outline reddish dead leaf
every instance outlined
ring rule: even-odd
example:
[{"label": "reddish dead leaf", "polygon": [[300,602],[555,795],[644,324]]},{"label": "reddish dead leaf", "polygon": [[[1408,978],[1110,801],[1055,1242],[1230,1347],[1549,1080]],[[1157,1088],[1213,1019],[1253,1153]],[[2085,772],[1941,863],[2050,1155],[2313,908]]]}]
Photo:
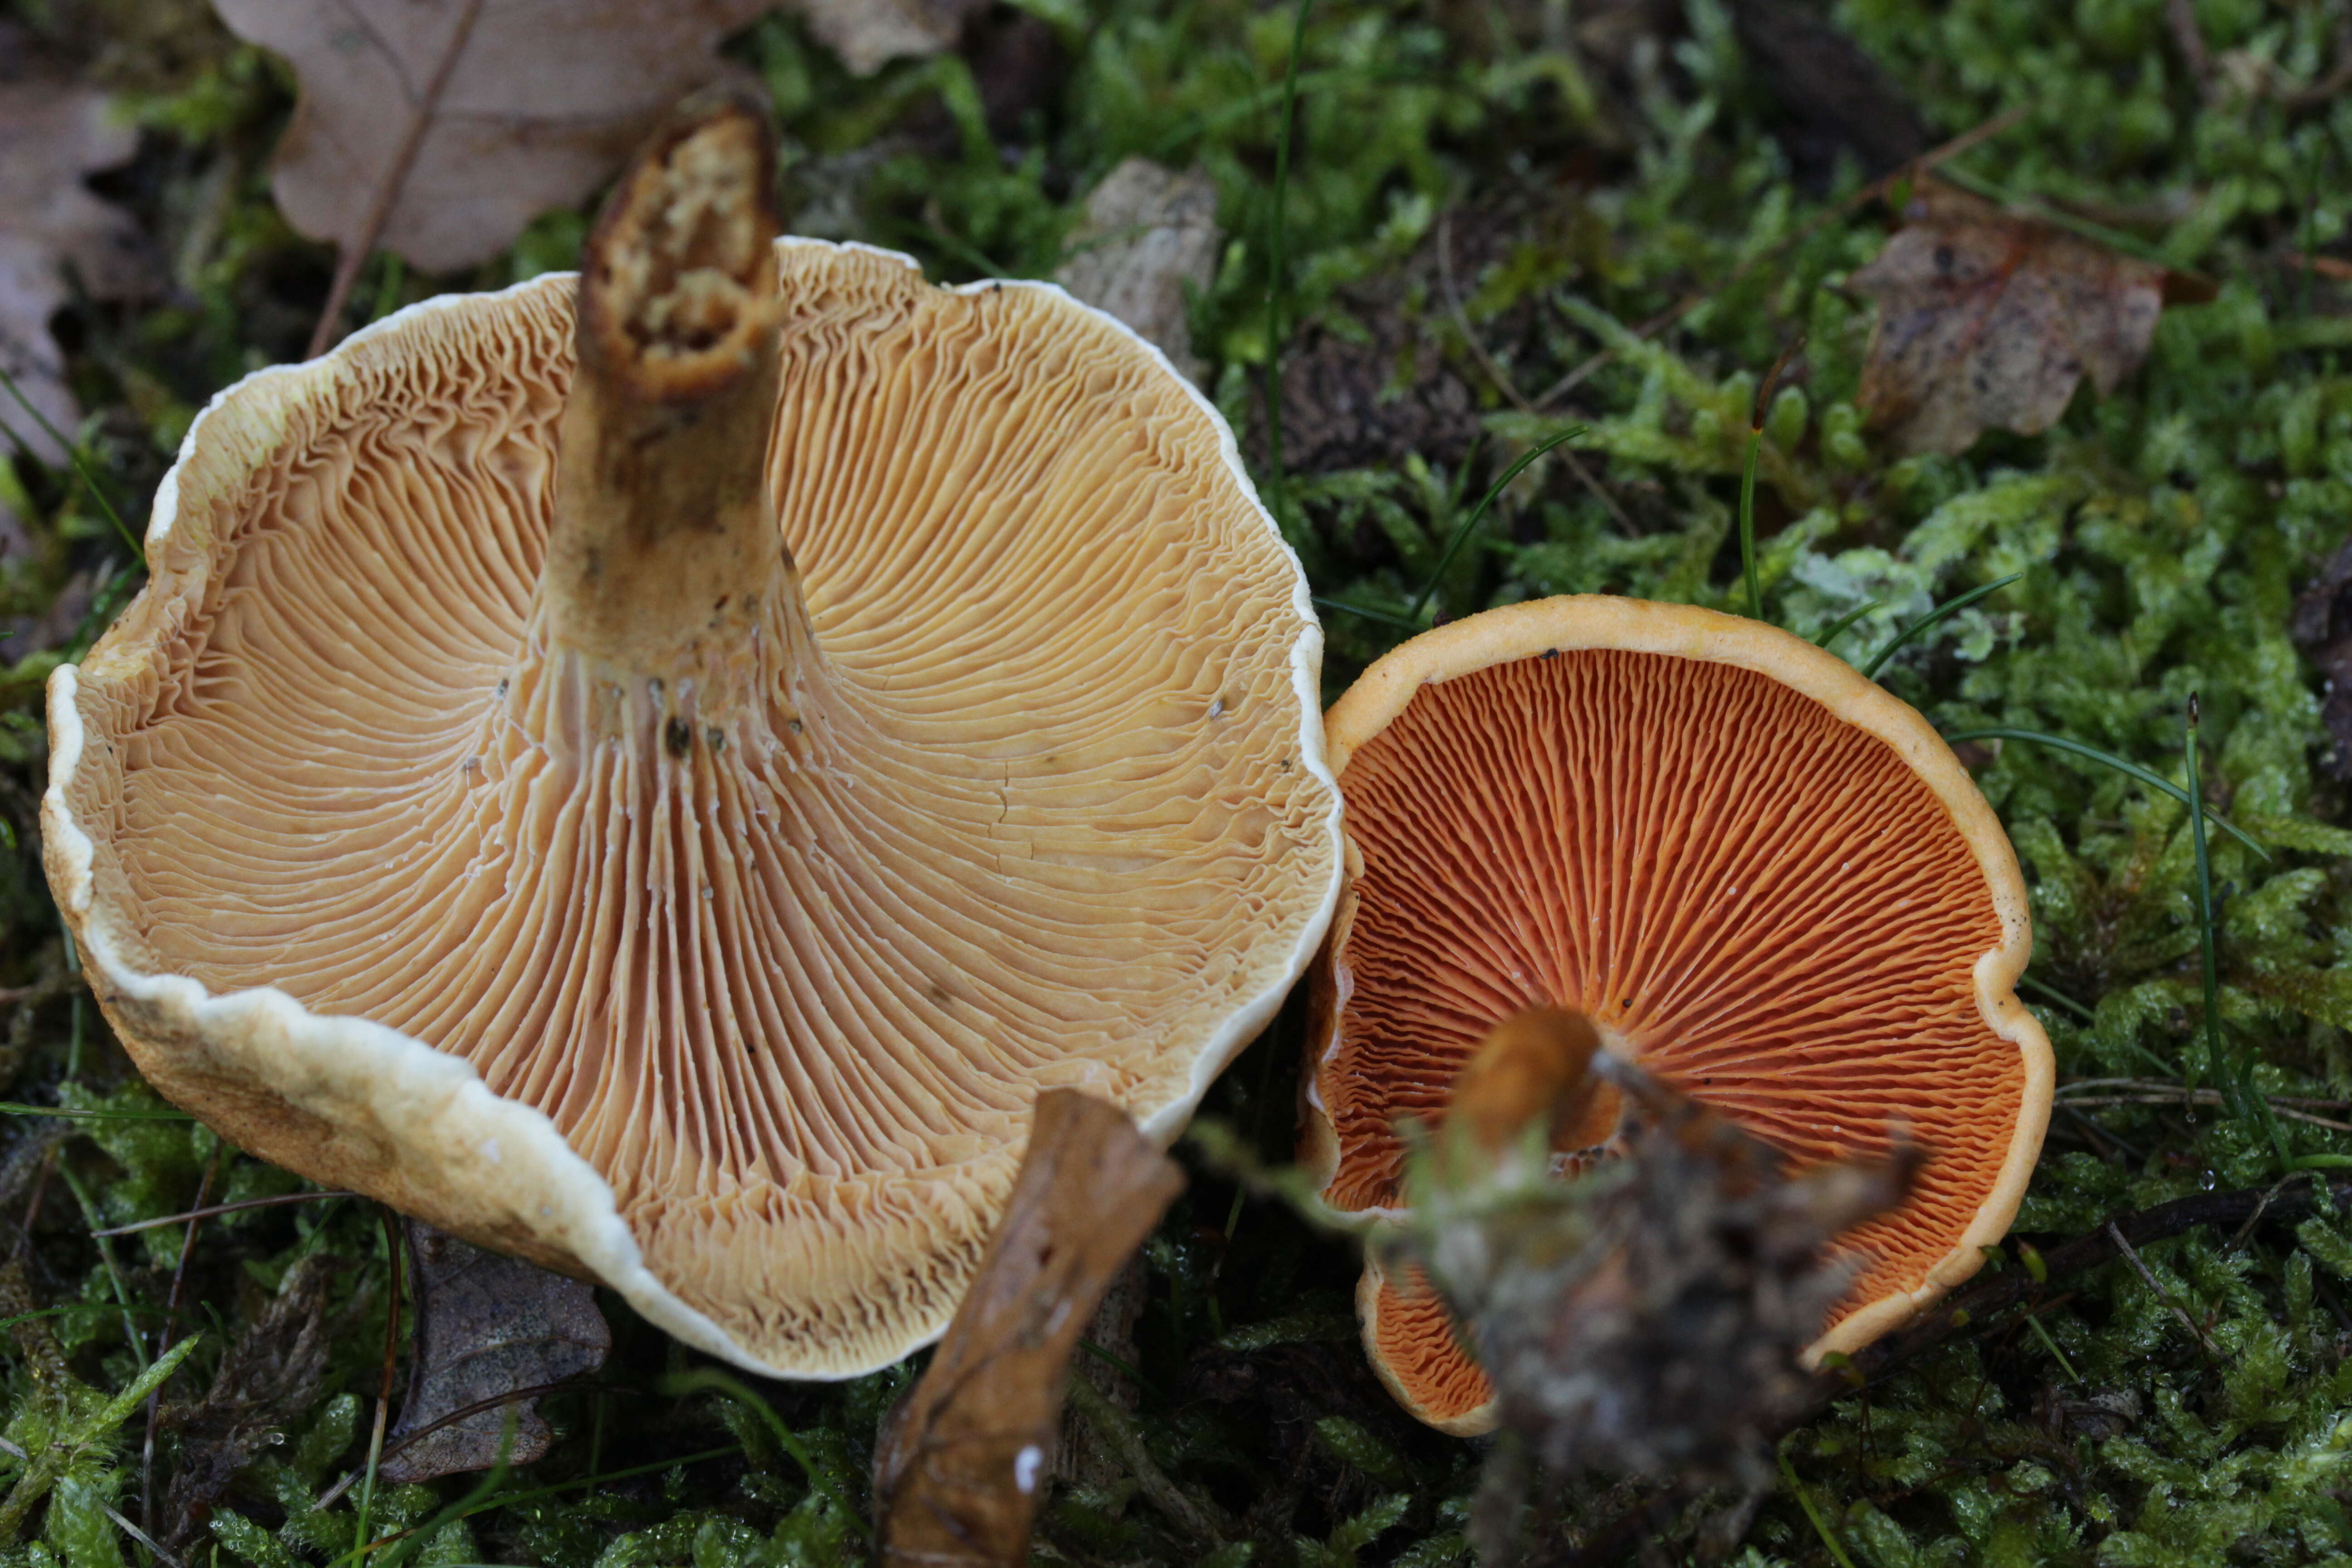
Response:
[{"label": "reddish dead leaf", "polygon": [[611,1334],[595,1304],[593,1286],[482,1249],[412,1220],[405,1228],[415,1301],[415,1350],[408,1392],[379,1468],[380,1478],[395,1485],[494,1468],[503,1455],[509,1465],[530,1463],[545,1454],[553,1435],[530,1398],[517,1395],[600,1367],[611,1347]]},{"label": "reddish dead leaf", "polygon": [[1872,263],[1852,275],[1846,287],[1881,306],[1870,342],[1857,401],[1874,423],[1888,428],[1897,451],[1960,454],[1989,426],[2037,435],[2056,423],[2085,374],[2103,395],[2137,369],[2147,352],[2168,287],[2187,283],[2160,265],[2119,254],[2053,226],[2009,214],[1964,193],[1931,182],[1923,185],[1906,215],[1907,222]]},{"label": "reddish dead leaf", "polygon": [[[70,435],[81,413],[64,378],[64,358],[49,331],[49,320],[71,297],[65,272],[69,267],[89,296],[105,300],[141,294],[155,280],[153,257],[131,216],[87,190],[85,176],[127,161],[137,148],[137,132],[114,111],[106,95],[61,83],[32,80],[0,85],[0,365],[52,426]],[[61,465],[67,454],[5,390],[0,390],[0,424],[46,463]]]},{"label": "reddish dead leaf", "polygon": [[1039,1096],[1029,1145],[1004,1215],[966,1297],[922,1379],[896,1407],[877,1447],[875,1488],[883,1564],[1016,1568],[1026,1561],[1026,1542],[1055,1447],[1070,1355],[1108,1287],[1182,1185],[1182,1174],[1116,1108],[1074,1090],[1052,1089]]},{"label": "reddish dead leaf", "polygon": [[654,123],[695,87],[743,71],[716,56],[718,43],[772,7],[773,0],[485,0],[453,64],[404,173],[400,160],[427,87],[435,80],[468,9],[463,0],[214,0],[222,20],[241,37],[286,57],[301,86],[296,110],[276,154],[272,188],[286,220],[302,235],[348,247],[367,243],[372,211],[388,180],[397,182],[378,243],[425,271],[441,272],[481,263],[501,251],[541,213],[578,204],[617,169]]}]

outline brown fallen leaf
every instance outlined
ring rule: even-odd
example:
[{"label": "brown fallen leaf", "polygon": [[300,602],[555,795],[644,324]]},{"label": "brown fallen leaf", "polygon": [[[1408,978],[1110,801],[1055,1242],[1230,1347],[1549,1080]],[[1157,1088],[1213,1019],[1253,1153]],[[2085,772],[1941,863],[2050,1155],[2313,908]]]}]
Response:
[{"label": "brown fallen leaf", "polygon": [[[511,1397],[601,1367],[613,1342],[591,1285],[482,1249],[411,1219],[404,1222],[415,1308],[415,1350],[408,1392],[379,1466],[379,1478],[395,1486],[495,1467],[499,1461],[524,1465],[545,1455],[552,1432],[534,1408],[536,1397]],[[446,1418],[475,1405],[487,1406],[452,1422]]]},{"label": "brown fallen leaf", "polygon": [[1072,1089],[1049,1089],[1038,1098],[1029,1145],[1002,1220],[965,1298],[923,1377],[893,1411],[876,1450],[875,1493],[882,1564],[1019,1568],[1054,1453],[1071,1352],[1111,1282],[1184,1184],[1181,1172],[1114,1107]]},{"label": "brown fallen leaf", "polygon": [[1115,167],[1087,198],[1082,221],[1068,240],[1075,252],[1057,270],[1055,279],[1076,299],[1108,312],[1160,349],[1181,374],[1198,384],[1204,369],[1192,347],[1186,285],[1203,291],[1213,282],[1222,239],[1216,222],[1216,187],[1202,171],[1174,172],[1142,157],[1129,157]]},{"label": "brown fallen leaf", "polygon": [[444,272],[481,263],[506,248],[540,213],[578,204],[615,171],[649,130],[687,92],[721,78],[751,79],[715,53],[719,42],[772,7],[774,0],[482,0],[404,170],[401,154],[469,9],[467,0],[214,0],[216,12],[236,36],[287,58],[301,90],[273,163],[273,191],[281,212],[297,232],[346,247],[370,246],[373,210],[389,182],[398,185],[383,216],[379,244],[425,272]]},{"label": "brown fallen leaf", "polygon": [[278,1441],[282,1429],[308,1413],[322,1384],[335,1331],[327,1321],[327,1300],[336,1266],[331,1258],[315,1253],[296,1264],[262,1315],[247,1327],[225,1355],[206,1393],[194,1404],[163,1408],[157,1427],[179,1434],[183,1453],[165,1491],[166,1545],[176,1553],[204,1533],[211,1513],[237,1472]]},{"label": "brown fallen leaf", "polygon": [[1870,264],[1852,275],[1846,288],[1882,307],[1871,335],[1857,402],[1874,423],[1887,428],[1898,452],[1960,454],[1989,426],[2037,435],[2055,425],[2085,374],[2104,395],[2137,369],[2148,350],[2158,314],[2168,300],[2198,298],[2197,282],[2158,264],[2120,254],[2052,225],[2009,213],[1947,184],[1924,181],[1906,212],[1906,224]]},{"label": "brown fallen leaf", "polygon": [[[129,214],[90,193],[85,176],[126,162],[137,149],[137,131],[117,114],[108,96],[79,87],[34,79],[0,85],[0,366],[49,424],[68,436],[80,420],[80,409],[66,383],[63,355],[49,331],[49,319],[72,298],[65,273],[69,267],[91,299],[131,298],[149,289],[157,278],[156,261],[140,229]],[[44,463],[61,465],[68,454],[16,400],[0,388],[0,424]]]}]

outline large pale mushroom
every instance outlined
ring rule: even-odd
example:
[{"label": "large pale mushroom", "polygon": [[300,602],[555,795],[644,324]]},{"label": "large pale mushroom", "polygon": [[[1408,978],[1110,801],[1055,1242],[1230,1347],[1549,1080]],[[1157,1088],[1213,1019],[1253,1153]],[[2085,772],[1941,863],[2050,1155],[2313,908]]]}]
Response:
[{"label": "large pale mushroom", "polygon": [[[1315,973],[1302,1154],[1336,1207],[1393,1212],[1404,1201],[1399,1117],[1441,1124],[1463,1064],[1494,1026],[1532,1005],[1571,1008],[1593,1022],[1606,1045],[1803,1164],[1883,1151],[1906,1135],[1929,1155],[1908,1200],[1842,1242],[1863,1267],[1811,1353],[1860,1346],[1975,1271],[2013,1218],[2046,1127],[2054,1075],[2048,1040],[2012,990],[2032,946],[2025,890],[2009,840],[1966,772],[1921,716],[1831,654],[1761,623],[1685,606],[1578,595],[1491,610],[1414,638],[1375,663],[1327,715],[1327,742],[1346,792],[1355,873]],[[1371,1268],[1358,1293],[1366,1346],[1377,1372],[1409,1411],[1449,1431],[1477,1432],[1492,1425],[1493,1394],[1433,1292]],[[1622,1107],[1614,1093],[1597,1097],[1555,1141],[1570,1155],[1606,1143]]]},{"label": "large pale mushroom", "polygon": [[608,1281],[664,1329],[747,1366],[790,1376],[844,1377],[888,1363],[942,1330],[1009,1189],[1038,1091],[1070,1085],[1118,1103],[1164,1142],[1307,963],[1337,896],[1339,821],[1316,710],[1319,636],[1298,567],[1245,480],[1228,429],[1148,344],[1049,286],[929,287],[908,259],[866,247],[772,240],[768,140],[756,119],[732,110],[666,132],[607,205],[578,288],[568,275],[413,308],[309,364],[259,373],[220,396],[190,433],[148,532],[152,583],[81,667],[57,673],[45,827],[49,874],[100,1002],[149,1079],[245,1148],[318,1179],[361,1189],[459,1235]]}]

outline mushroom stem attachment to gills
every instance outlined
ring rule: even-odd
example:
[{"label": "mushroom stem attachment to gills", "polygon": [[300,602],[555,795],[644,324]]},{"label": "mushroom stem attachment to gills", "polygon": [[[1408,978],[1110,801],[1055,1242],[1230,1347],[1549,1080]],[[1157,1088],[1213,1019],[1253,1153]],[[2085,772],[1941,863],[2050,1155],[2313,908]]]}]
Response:
[{"label": "mushroom stem attachment to gills", "polygon": [[699,690],[701,718],[717,721],[714,705],[759,688],[747,679],[784,650],[760,647],[782,595],[792,601],[782,619],[796,624],[799,594],[766,480],[765,458],[778,393],[773,140],[757,111],[730,99],[683,117],[643,153],[609,200],[585,245],[576,325],[578,364],[562,416],[553,527],[535,612],[551,651],[584,655],[592,675],[629,689],[646,679]]},{"label": "mushroom stem attachment to gills", "polygon": [[1487,1156],[1501,1156],[1538,1117],[1549,1121],[1549,1148],[1571,1151],[1604,1142],[1614,1128],[1593,1125],[1605,1118],[1612,1122],[1622,1102],[1619,1094],[1591,1069],[1603,1047],[1600,1031],[1585,1015],[1570,1009],[1540,1005],[1528,1009],[1500,1023],[1464,1066],[1454,1084],[1447,1119]]}]

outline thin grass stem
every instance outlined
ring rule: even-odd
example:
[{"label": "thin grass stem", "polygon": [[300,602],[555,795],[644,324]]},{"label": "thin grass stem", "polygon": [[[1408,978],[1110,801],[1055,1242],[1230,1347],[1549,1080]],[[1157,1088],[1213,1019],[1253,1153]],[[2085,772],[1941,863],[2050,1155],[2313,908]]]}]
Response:
[{"label": "thin grass stem", "polygon": [[2031,990],[2047,1000],[2070,1011],[2086,1023],[2095,1023],[2096,1015],[2093,1009],[2058,991],[2054,988],[2029,975],[2020,977],[2019,984],[2021,989]]},{"label": "thin grass stem", "polygon": [[[2000,726],[1948,733],[1943,738],[1950,746],[1980,740],[2013,740],[2053,747],[2099,763],[2168,795],[2185,806],[2190,805],[2190,793],[2149,770],[2107,752],[2071,739],[2021,728]],[[2215,826],[2234,837],[2267,863],[2270,854],[2255,840],[2206,804],[2202,812]]]},{"label": "thin grass stem", "polygon": [[1816,645],[1826,651],[1846,632],[1870,613],[1882,605],[1885,601],[1873,599],[1850,612],[1837,622],[1817,641]]},{"label": "thin grass stem", "polygon": [[79,443],[68,441],[26,395],[4,368],[0,368],[0,384],[67,455],[68,464],[131,551],[134,562],[144,562],[143,549],[85,464]]},{"label": "thin grass stem", "polygon": [[95,1237],[99,1216],[89,1191],[66,1160],[58,1160],[55,1169],[72,1193],[93,1236],[111,1290],[121,1313],[126,1339],[142,1372],[149,1368],[152,1359],[132,1319],[133,1303],[109,1240]]},{"label": "thin grass stem", "polygon": [[124,1110],[89,1110],[0,1101],[0,1114],[47,1117],[68,1120],[98,1121],[192,1121],[195,1119],[188,1113],[173,1110],[144,1111]]},{"label": "thin grass stem", "polygon": [[2036,1314],[2028,1312],[2024,1317],[2028,1326],[2043,1346],[2053,1357],[2069,1382],[2079,1384],[2083,1380],[2063,1351],[2049,1333]]},{"label": "thin grass stem", "polygon": [[2023,574],[2018,572],[1958,596],[1934,609],[1896,634],[1860,669],[1864,678],[1875,679],[1878,672],[1895,652],[1944,620],[1996,592],[2020,580]]},{"label": "thin grass stem", "polygon": [[812,1451],[760,1395],[735,1378],[712,1369],[704,1368],[667,1377],[658,1386],[664,1394],[681,1396],[698,1392],[717,1393],[744,1405],[760,1416],[786,1453],[799,1464],[814,1489],[823,1492],[851,1519],[858,1517],[856,1509],[835,1486],[833,1476],[818,1465]]},{"label": "thin grass stem", "polygon": [[1468,515],[1456,527],[1408,613],[1417,628],[1420,616],[1436,591],[1453,560],[1507,486],[1537,459],[1559,446],[1585,434],[1588,427],[1577,425],[1544,439],[1509,466]]},{"label": "thin grass stem", "polygon": [[354,1197],[359,1194],[343,1190],[324,1190],[272,1195],[211,1205],[149,1220],[134,1222],[93,1232],[94,1237],[110,1237],[265,1207],[302,1204],[315,1201]]},{"label": "thin grass stem", "polygon": [[466,1517],[468,1510],[488,1504],[511,1474],[510,1457],[519,1425],[520,1411],[510,1406],[506,1414],[494,1465],[465,1496],[447,1505],[419,1527],[399,1532],[391,1539],[393,1549],[380,1560],[390,1568],[399,1568],[415,1551],[428,1546],[440,1531]]},{"label": "thin grass stem", "polygon": [[1833,1532],[1808,1489],[1797,1475],[1784,1450],[1778,1455],[1780,1469],[1789,1491],[1793,1495],[1824,1546],[1839,1568],[1856,1568],[1855,1563]]},{"label": "thin grass stem", "polygon": [[1316,605],[1326,610],[1344,612],[1412,632],[1417,632],[1422,629],[1417,622],[1386,611],[1318,595],[1312,600]]}]

